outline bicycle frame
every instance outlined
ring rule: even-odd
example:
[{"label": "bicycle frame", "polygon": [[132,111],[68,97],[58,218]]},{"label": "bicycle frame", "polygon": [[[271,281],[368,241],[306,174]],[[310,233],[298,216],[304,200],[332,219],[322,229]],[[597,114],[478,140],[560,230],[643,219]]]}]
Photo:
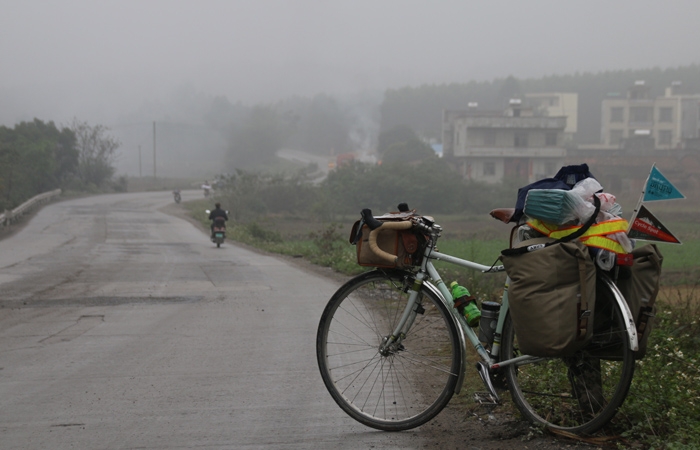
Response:
[{"label": "bicycle frame", "polygon": [[[380,352],[386,350],[389,346],[402,340],[409,331],[418,312],[419,306],[416,301],[422,284],[439,294],[440,299],[447,305],[453,319],[459,324],[460,342],[464,347],[467,339],[475,349],[483,362],[491,370],[513,364],[521,365],[542,360],[541,357],[525,355],[499,362],[500,341],[506,316],[509,308],[508,297],[508,288],[510,280],[507,276],[492,347],[490,353],[484,348],[473,328],[469,327],[464,317],[456,311],[451,293],[439,274],[432,261],[442,261],[462,267],[479,270],[483,273],[495,273],[505,271],[504,265],[488,266],[450,255],[434,250],[433,245],[429,243],[424,252],[424,256],[420,268],[415,274],[415,282],[409,289],[410,293],[407,306],[392,335],[386,339],[380,348]],[[631,349],[636,351],[638,347],[636,327],[627,303],[617,287],[606,275],[602,279],[608,289],[610,289],[621,310],[626,326]],[[458,382],[454,393],[459,393],[462,385],[466,366],[466,352],[461,348],[462,369],[458,375]]]}]

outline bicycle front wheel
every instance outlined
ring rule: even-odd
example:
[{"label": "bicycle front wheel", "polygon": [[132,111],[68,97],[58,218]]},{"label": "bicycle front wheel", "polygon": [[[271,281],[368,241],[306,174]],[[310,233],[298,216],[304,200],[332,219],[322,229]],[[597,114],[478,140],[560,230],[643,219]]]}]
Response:
[{"label": "bicycle front wheel", "polygon": [[414,309],[415,320],[403,339],[380,353],[380,346],[392,333],[407,306],[408,288],[414,284],[411,272],[375,270],[360,275],[347,282],[331,298],[322,315],[317,335],[317,359],[323,380],[332,397],[345,412],[364,425],[384,431],[403,431],[422,425],[437,415],[447,404],[453,395],[461,366],[461,351],[455,323],[443,301],[425,286],[421,287],[418,298],[419,306]]},{"label": "bicycle front wheel", "polygon": [[[618,302],[606,300],[599,295],[595,308],[594,334],[589,344],[570,358],[545,358],[521,365],[509,365],[504,367],[512,400],[524,416],[532,422],[581,435],[590,434],[600,429],[610,421],[626,398],[634,372],[634,357],[630,347],[624,320]],[[520,356],[517,338],[509,312],[504,325],[502,353],[504,360]]]}]

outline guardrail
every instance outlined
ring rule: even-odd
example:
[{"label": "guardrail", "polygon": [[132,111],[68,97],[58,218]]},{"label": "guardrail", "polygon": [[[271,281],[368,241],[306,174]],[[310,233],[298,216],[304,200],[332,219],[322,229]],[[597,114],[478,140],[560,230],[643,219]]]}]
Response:
[{"label": "guardrail", "polygon": [[61,189],[57,189],[55,190],[36,195],[11,211],[6,210],[4,213],[0,214],[0,227],[4,226],[8,226],[20,218],[21,216],[30,211],[36,206],[48,202],[55,197],[61,194]]}]

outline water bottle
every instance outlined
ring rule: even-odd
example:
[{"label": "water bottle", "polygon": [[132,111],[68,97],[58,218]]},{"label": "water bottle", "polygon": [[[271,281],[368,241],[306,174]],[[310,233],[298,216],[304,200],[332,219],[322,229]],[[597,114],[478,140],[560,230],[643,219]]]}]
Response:
[{"label": "water bottle", "polygon": [[476,327],[479,323],[481,317],[481,313],[477,305],[474,297],[470,295],[469,291],[465,287],[461,286],[455,281],[450,284],[452,292],[452,296],[454,300],[454,306],[465,318],[469,327]]},{"label": "water bottle", "polygon": [[490,345],[493,341],[498,319],[500,308],[500,304],[495,302],[485,301],[482,305],[481,317],[479,325],[479,341],[485,345]]}]

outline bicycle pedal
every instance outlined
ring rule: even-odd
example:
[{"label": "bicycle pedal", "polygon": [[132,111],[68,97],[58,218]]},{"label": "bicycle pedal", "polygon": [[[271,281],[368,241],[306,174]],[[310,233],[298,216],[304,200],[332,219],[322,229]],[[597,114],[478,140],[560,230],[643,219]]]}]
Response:
[{"label": "bicycle pedal", "polygon": [[474,395],[475,402],[481,405],[496,405],[499,403],[498,402],[490,393],[486,392],[475,392]]}]

